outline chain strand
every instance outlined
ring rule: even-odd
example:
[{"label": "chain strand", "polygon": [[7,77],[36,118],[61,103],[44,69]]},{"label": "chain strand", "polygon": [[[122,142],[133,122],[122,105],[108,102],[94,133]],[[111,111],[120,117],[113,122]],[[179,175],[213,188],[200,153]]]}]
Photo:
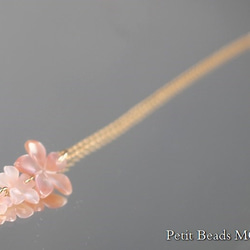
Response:
[{"label": "chain strand", "polygon": [[120,136],[157,109],[183,90],[205,75],[229,60],[249,49],[250,49],[250,33],[242,37],[225,46],[174,79],[166,84],[151,95],[130,109],[116,120],[71,147],[60,152],[61,156],[66,158],[68,167],[73,166],[78,161],[87,155],[106,145]]}]

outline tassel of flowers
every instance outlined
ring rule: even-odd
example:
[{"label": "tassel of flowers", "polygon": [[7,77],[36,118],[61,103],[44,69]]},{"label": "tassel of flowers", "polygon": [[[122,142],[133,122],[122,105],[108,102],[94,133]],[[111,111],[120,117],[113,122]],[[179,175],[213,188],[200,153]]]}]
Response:
[{"label": "tassel of flowers", "polygon": [[68,177],[63,174],[67,166],[66,161],[63,157],[60,156],[58,152],[52,152],[46,155],[46,148],[39,142],[34,140],[30,140],[25,143],[25,147],[27,154],[20,156],[16,161],[13,166],[4,166],[4,173],[0,173],[0,224],[2,224],[6,221],[15,221],[17,217],[22,218],[27,218],[34,214],[34,212],[41,211],[43,210],[45,206],[51,208],[58,208],[64,206],[67,202],[66,198],[53,192],[56,190],[64,195],[69,196],[72,192],[72,186]]}]

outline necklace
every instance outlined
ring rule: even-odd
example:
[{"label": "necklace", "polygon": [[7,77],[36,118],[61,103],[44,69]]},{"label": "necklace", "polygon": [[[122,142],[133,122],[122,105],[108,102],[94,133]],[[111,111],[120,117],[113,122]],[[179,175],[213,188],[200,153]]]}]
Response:
[{"label": "necklace", "polygon": [[[66,196],[72,194],[72,186],[70,180],[64,173],[72,166],[87,155],[101,148],[117,138],[141,121],[176,95],[191,85],[206,74],[233,58],[250,49],[250,33],[241,37],[217,51],[156,91],[133,107],[117,119],[98,131],[72,146],[64,150],[57,152],[52,152],[47,155],[45,148],[40,141],[28,140],[25,144],[26,154],[19,157],[12,166],[4,166],[4,173],[0,173],[0,225],[7,221],[15,221],[17,217],[22,218],[28,218],[36,212],[41,211],[46,207],[51,208],[58,208],[64,206],[67,202]],[[63,194],[63,196],[57,193]]]}]

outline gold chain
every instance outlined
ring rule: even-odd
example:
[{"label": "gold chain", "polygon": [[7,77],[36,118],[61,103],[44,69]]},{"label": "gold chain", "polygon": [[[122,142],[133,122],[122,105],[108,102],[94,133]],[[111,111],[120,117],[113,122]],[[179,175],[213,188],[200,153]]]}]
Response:
[{"label": "gold chain", "polygon": [[117,119],[103,128],[79,142],[71,147],[60,152],[62,158],[66,158],[68,167],[73,166],[75,163],[89,154],[104,146],[120,136],[168,101],[177,94],[205,75],[234,57],[250,49],[250,33],[242,37],[223,47],[219,50],[203,60],[174,79],[166,84],[162,87],[133,107]]}]

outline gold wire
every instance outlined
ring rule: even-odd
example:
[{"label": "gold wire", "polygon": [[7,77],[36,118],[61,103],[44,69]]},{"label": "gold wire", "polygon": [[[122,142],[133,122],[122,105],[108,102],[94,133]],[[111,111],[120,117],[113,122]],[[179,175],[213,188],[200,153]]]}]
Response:
[{"label": "gold wire", "polygon": [[219,50],[195,65],[171,81],[167,83],[162,87],[133,107],[117,119],[103,128],[77,143],[71,147],[60,152],[62,157],[67,160],[67,166],[69,167],[74,165],[78,161],[87,155],[99,149],[117,138],[123,134],[136,124],[141,121],[176,95],[202,77],[231,59],[250,49],[250,32],[229,44],[223,47]]},{"label": "gold wire", "polygon": [[9,195],[8,187],[1,187],[0,190],[0,195],[3,191],[4,192],[6,197],[7,196]]},{"label": "gold wire", "polygon": [[23,182],[26,184],[35,179],[35,178],[36,177],[32,176]]}]

